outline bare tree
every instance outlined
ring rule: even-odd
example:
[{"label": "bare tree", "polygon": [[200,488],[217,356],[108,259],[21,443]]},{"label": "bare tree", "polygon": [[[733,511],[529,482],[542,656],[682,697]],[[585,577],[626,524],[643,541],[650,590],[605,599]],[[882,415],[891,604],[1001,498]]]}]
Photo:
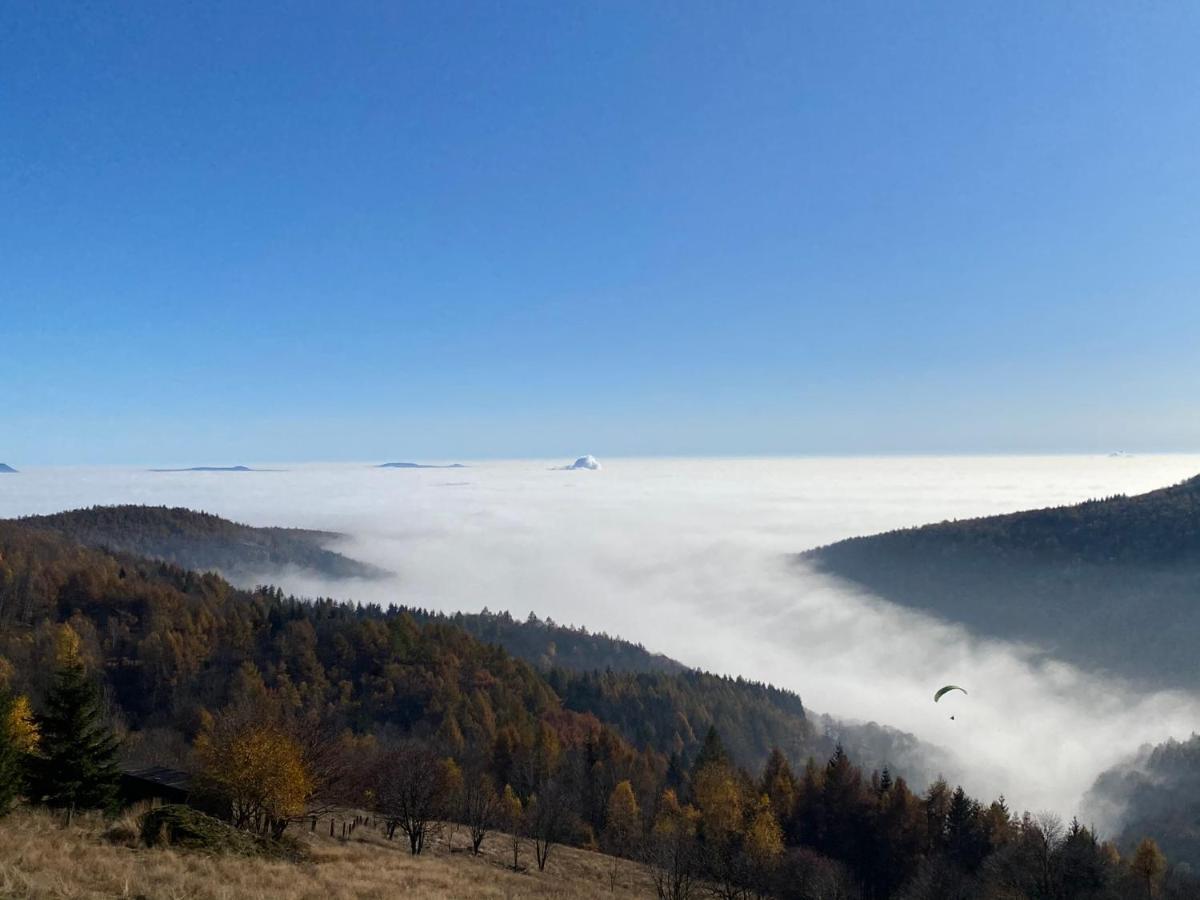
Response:
[{"label": "bare tree", "polygon": [[539,871],[544,871],[551,847],[565,838],[569,832],[571,817],[570,797],[561,782],[556,779],[550,779],[544,783],[541,790],[530,799],[526,813],[527,830],[534,841],[535,849],[535,857]]},{"label": "bare tree", "polygon": [[407,836],[413,856],[421,853],[427,839],[434,834],[447,811],[448,779],[446,761],[430,748],[417,742],[408,742],[382,754],[376,764],[375,776],[377,809],[385,821],[388,839],[393,838],[397,827]]},{"label": "bare tree", "polygon": [[464,779],[461,796],[460,814],[469,831],[473,855],[478,855],[483,841],[489,829],[496,824],[500,810],[500,799],[490,778],[486,773],[478,772],[467,775]]}]

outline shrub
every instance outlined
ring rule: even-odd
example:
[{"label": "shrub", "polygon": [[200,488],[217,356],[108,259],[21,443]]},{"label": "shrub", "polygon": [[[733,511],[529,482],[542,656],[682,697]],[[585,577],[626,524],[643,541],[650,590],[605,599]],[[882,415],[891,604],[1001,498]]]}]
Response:
[{"label": "shrub", "polygon": [[263,857],[298,861],[308,857],[307,849],[297,841],[289,839],[271,839],[245,832],[217,819],[186,806],[170,805],[151,810],[142,816],[140,823],[141,838],[149,846],[165,845],[214,854],[227,854],[251,857]]}]

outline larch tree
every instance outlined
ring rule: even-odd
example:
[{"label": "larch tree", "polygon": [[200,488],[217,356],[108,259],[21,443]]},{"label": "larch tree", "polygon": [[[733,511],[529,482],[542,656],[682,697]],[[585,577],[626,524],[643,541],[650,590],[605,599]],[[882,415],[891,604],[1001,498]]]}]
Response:
[{"label": "larch tree", "polygon": [[1147,900],[1152,900],[1156,883],[1160,880],[1166,868],[1166,858],[1154,840],[1146,836],[1138,845],[1131,860],[1130,867],[1136,876],[1145,884]]},{"label": "larch tree", "polygon": [[607,804],[603,840],[607,852],[622,856],[632,856],[640,840],[642,833],[641,813],[630,780],[623,780],[616,785],[611,794]]},{"label": "larch tree", "polygon": [[633,856],[641,841],[643,829],[640,810],[630,780],[623,780],[617,784],[610,795],[606,808],[605,823],[602,837],[605,850],[613,856],[613,863],[610,869],[610,890],[615,891],[619,870],[615,858]]},{"label": "larch tree", "polygon": [[11,720],[16,698],[4,688],[0,688],[0,816],[8,813],[24,788],[24,761],[11,726]]}]

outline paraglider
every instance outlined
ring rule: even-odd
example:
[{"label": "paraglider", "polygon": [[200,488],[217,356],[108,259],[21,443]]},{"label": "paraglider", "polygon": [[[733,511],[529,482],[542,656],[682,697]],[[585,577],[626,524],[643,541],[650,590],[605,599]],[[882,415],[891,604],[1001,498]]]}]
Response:
[{"label": "paraglider", "polygon": [[[967,691],[962,687],[955,685],[946,685],[936,691],[934,695],[934,702],[937,703],[946,694],[953,691],[960,691],[966,695]],[[955,720],[955,716],[951,714],[950,718],[953,722]]]},{"label": "paraglider", "polygon": [[963,688],[956,685],[947,685],[935,691],[934,698],[934,703],[938,702],[946,693],[956,690],[966,694],[968,692]]}]

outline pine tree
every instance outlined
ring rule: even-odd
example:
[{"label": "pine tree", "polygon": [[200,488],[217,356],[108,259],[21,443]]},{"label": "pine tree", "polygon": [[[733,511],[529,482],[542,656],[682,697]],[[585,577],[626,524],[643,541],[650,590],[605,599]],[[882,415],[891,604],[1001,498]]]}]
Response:
[{"label": "pine tree", "polygon": [[106,720],[105,711],[99,692],[89,677],[75,649],[70,648],[68,640],[68,648],[60,654],[60,665],[47,701],[45,714],[39,717],[40,752],[33,762],[31,797],[52,807],[75,809],[97,809],[112,810],[116,805],[119,774],[116,758],[117,740]]}]

